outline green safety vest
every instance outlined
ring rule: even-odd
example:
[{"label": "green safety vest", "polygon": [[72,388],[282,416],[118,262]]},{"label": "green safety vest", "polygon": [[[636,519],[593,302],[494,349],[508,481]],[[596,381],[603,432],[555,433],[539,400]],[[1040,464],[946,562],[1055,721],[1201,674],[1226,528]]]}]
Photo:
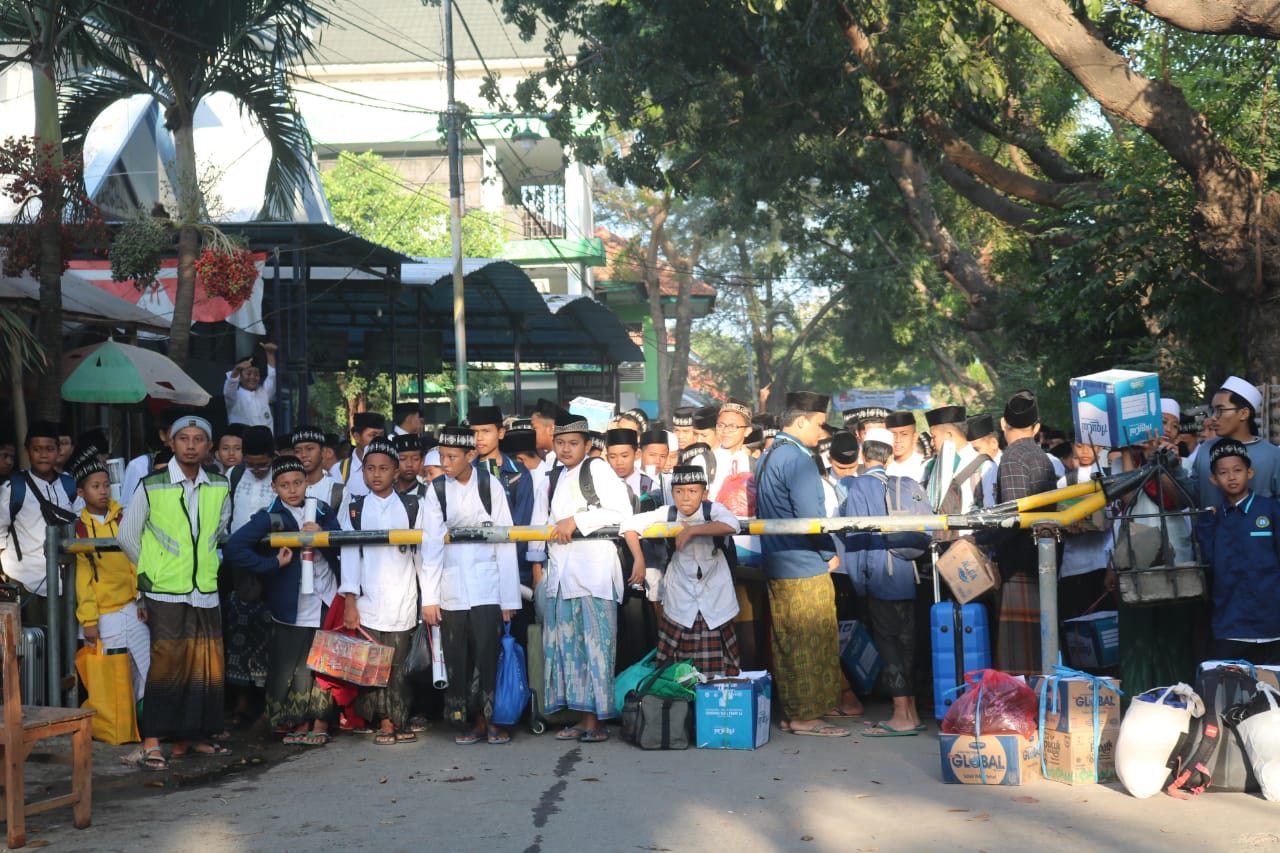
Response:
[{"label": "green safety vest", "polygon": [[169,594],[186,594],[196,589],[204,593],[216,592],[219,561],[217,553],[219,527],[223,506],[228,497],[228,481],[219,474],[208,474],[210,482],[197,487],[199,505],[197,530],[193,536],[182,483],[171,483],[168,471],[161,471],[142,480],[149,505],[149,514],[142,534],[138,571],[138,586],[141,591]]}]

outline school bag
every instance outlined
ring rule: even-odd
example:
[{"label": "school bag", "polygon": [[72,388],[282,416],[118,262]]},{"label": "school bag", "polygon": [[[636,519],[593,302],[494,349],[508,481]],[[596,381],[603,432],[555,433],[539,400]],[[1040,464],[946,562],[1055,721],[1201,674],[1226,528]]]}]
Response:
[{"label": "school bag", "polygon": [[[21,547],[17,537],[12,531],[18,514],[24,502],[29,486],[39,502],[44,520],[47,525],[61,525],[70,524],[76,521],[75,514],[50,502],[32,482],[28,471],[24,471],[11,478],[10,509],[9,527],[10,531],[10,544],[18,560],[22,559]],[[76,499],[76,486],[74,478],[69,473],[61,473],[58,479],[72,504]]]},{"label": "school bag", "polygon": [[[712,537],[713,553],[717,551],[724,555],[732,574],[738,570],[737,550],[731,539],[731,535],[720,535]],[[711,519],[711,501],[703,500],[701,508],[704,523],[709,523]],[[678,508],[672,504],[668,509],[667,524],[674,524],[678,516]],[[661,541],[666,547],[666,562],[670,560],[673,555],[674,549],[671,539],[665,539]],[[701,576],[701,570],[699,570],[699,580]]]},{"label": "school bag", "polygon": [[1230,707],[1251,702],[1257,693],[1256,678],[1249,664],[1226,663],[1200,672],[1195,689],[1204,704],[1204,714],[1197,719],[1193,719],[1188,732],[1175,749],[1167,764],[1174,775],[1165,790],[1172,796],[1183,800],[1202,793],[1212,786],[1218,790],[1231,792],[1258,791],[1258,785],[1238,732],[1227,724],[1226,713]]},{"label": "school bag", "polygon": [[[487,515],[492,519],[491,477],[488,471],[483,468],[473,468],[478,478],[477,485],[480,499]],[[440,507],[442,519],[448,524],[445,476],[437,476],[431,482]]]},{"label": "school bag", "polygon": [[1227,721],[1239,734],[1254,773],[1265,799],[1272,801],[1280,800],[1280,690],[1263,681],[1256,683],[1257,693],[1249,703],[1235,706],[1227,711]]},{"label": "school bag", "polygon": [[[396,493],[401,501],[407,516],[409,529],[415,529],[419,505],[419,499],[417,495],[410,493]],[[349,503],[349,511],[353,530],[361,530],[363,504],[365,495],[357,495],[352,497]],[[408,549],[412,552],[416,552],[417,545],[408,545]],[[359,545],[359,553],[363,558],[363,545]],[[401,546],[402,550],[407,546]]]}]

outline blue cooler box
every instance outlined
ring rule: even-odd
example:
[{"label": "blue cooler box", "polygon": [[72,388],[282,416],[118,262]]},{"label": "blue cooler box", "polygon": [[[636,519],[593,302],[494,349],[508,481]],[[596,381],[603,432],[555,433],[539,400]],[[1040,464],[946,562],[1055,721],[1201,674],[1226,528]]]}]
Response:
[{"label": "blue cooler box", "polygon": [[1159,437],[1162,433],[1159,380],[1156,374],[1114,369],[1072,379],[1070,384],[1075,434],[1079,442],[1109,448],[1121,448]]},{"label": "blue cooler box", "polygon": [[719,679],[695,686],[696,748],[746,749],[751,750],[766,744],[770,737],[772,682],[768,672],[747,672],[736,678]]}]

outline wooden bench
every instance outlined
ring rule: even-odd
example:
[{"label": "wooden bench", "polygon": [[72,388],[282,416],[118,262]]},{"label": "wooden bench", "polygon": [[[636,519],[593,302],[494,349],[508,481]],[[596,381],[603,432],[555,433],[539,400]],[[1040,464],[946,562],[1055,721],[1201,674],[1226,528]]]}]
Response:
[{"label": "wooden bench", "polygon": [[[72,806],[74,827],[87,828],[91,822],[92,776],[92,710],[21,705],[20,674],[16,650],[21,631],[19,606],[14,603],[0,603],[0,652],[2,656],[3,702],[3,726],[0,730],[0,759],[3,763],[3,802],[9,848],[23,847],[26,842],[25,820],[27,815],[67,805]],[[71,793],[31,803],[26,802],[24,765],[35,743],[46,738],[68,734],[72,736],[72,780]]]}]

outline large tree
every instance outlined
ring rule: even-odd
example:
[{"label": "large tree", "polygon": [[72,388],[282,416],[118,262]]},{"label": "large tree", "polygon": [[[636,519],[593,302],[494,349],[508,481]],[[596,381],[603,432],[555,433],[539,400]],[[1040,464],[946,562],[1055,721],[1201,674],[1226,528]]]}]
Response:
[{"label": "large tree", "polygon": [[96,4],[105,29],[128,47],[127,56],[83,72],[71,80],[63,118],[69,144],[80,145],[92,121],[114,102],[140,93],[156,99],[163,111],[165,128],[172,136],[175,154],[173,189],[178,209],[173,219],[177,230],[178,279],[168,354],[181,365],[188,355],[196,276],[195,263],[201,249],[201,223],[207,216],[197,163],[193,121],[203,99],[216,92],[229,93],[258,124],[271,150],[261,218],[292,219],[298,191],[311,177],[311,140],[292,98],[287,69],[310,53],[312,31],[324,20],[321,4],[307,0],[204,0],[194,3],[177,0],[122,0],[117,4]]}]

